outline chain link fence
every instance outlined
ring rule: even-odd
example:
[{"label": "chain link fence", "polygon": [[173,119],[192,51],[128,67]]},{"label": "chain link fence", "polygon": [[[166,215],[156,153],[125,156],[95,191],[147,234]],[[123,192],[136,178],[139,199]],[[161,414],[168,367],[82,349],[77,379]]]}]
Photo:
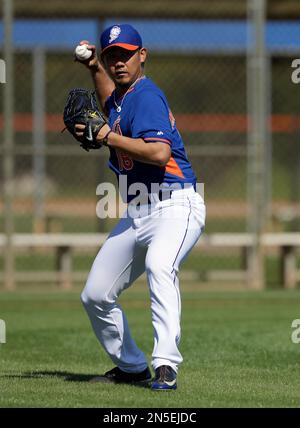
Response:
[{"label": "chain link fence", "polygon": [[[149,51],[146,72],[165,92],[185,143],[189,158],[200,182],[205,182],[205,197],[208,210],[206,232],[247,232],[247,114],[247,16],[241,16],[241,3],[245,12],[247,0],[239,2],[239,20],[230,10],[226,10],[226,20],[216,17],[210,20],[200,18],[192,20],[183,13],[174,20],[146,14],[138,18],[97,19],[89,17],[85,21],[72,18],[51,19],[51,15],[42,19],[15,19],[14,82],[15,88],[14,111],[14,195],[13,200],[15,233],[76,233],[109,232],[117,219],[98,219],[96,215],[96,186],[103,181],[116,183],[114,176],[107,167],[108,156],[105,150],[87,153],[78,148],[68,133],[63,133],[62,111],[69,89],[76,87],[93,88],[89,73],[81,64],[73,62],[73,49],[79,41],[86,38],[97,44],[102,29],[116,22],[129,22],[139,30]],[[300,128],[298,122],[299,107],[297,89],[290,79],[292,59],[300,55],[300,46],[290,46],[295,30],[286,21],[286,27],[281,27],[286,43],[278,47],[271,33],[267,33],[268,55],[271,86],[270,97],[270,126],[272,130],[272,165],[270,177],[270,207],[267,227],[269,231],[298,231],[300,218],[299,161],[300,153],[298,141]],[[238,269],[243,261],[238,251],[213,251],[205,253],[195,250],[184,266],[197,279],[207,279],[207,272],[216,269]],[[54,253],[44,249],[32,249],[16,256],[16,270],[54,270],[56,261]],[[96,252],[75,254],[74,270],[87,270]],[[276,281],[276,268],[270,268],[269,282]],[[3,232],[3,200],[0,204],[0,227]],[[3,138],[3,118],[0,122],[1,143]],[[0,184],[2,193],[3,173],[0,168]],[[171,17],[172,2],[168,2]],[[1,158],[4,150],[1,144]]]}]

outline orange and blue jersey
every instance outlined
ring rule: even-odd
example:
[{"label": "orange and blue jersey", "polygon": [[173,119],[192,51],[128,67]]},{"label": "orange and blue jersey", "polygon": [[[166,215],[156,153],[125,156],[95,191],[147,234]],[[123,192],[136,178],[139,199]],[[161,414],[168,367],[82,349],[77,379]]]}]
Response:
[{"label": "orange and blue jersey", "polygon": [[[168,105],[166,98],[162,91],[148,78],[144,77],[137,82],[127,93],[124,97],[116,101],[121,107],[121,111],[117,113],[117,107],[115,103],[114,93],[106,100],[106,108],[109,118],[109,123],[113,131],[124,136],[143,140],[150,143],[160,142],[169,145],[171,149],[171,157],[166,166],[162,167],[134,160],[128,155],[117,149],[110,148],[109,166],[116,174],[118,178],[121,175],[127,175],[127,187],[134,183],[142,183],[146,185],[149,193],[151,192],[151,183],[154,183],[171,185],[178,182],[183,188],[186,184],[196,186],[196,178],[187,157],[182,139],[176,127],[175,120]],[[127,202],[133,199],[128,195]]]}]

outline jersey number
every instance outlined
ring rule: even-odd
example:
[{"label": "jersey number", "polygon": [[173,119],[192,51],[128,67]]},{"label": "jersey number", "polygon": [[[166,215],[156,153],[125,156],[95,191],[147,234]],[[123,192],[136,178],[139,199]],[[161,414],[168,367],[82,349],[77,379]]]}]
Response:
[{"label": "jersey number", "polygon": [[[133,160],[127,155],[121,151],[120,151],[116,149],[116,152],[118,160],[119,167],[119,171],[127,170],[127,171],[132,169],[134,165]],[[121,119],[119,115],[112,127],[113,131],[120,135],[122,135],[122,133],[120,125],[120,121]]]},{"label": "jersey number", "polygon": [[127,170],[127,171],[132,169],[133,167],[133,160],[127,155],[119,151],[116,151],[119,165],[119,169],[120,171]]}]

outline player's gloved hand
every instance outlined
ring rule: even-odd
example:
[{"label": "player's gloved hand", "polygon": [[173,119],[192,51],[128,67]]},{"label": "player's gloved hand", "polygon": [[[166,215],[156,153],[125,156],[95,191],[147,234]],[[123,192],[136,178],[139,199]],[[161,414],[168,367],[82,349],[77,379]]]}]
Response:
[{"label": "player's gloved hand", "polygon": [[[77,88],[71,90],[69,93],[64,110],[63,118],[66,128],[73,135],[75,139],[81,143],[80,146],[87,151],[91,149],[98,149],[101,147],[106,135],[110,130],[105,117],[100,111],[96,101],[95,92],[86,90],[86,89]],[[104,128],[100,134],[101,138],[97,136],[102,128]],[[78,129],[78,125],[82,126]]]},{"label": "player's gloved hand", "polygon": [[[107,143],[107,139],[108,135],[111,131],[111,129],[107,123],[106,125],[105,125],[101,128],[96,137],[97,142],[101,145],[106,145]],[[82,138],[83,137],[85,132],[86,126],[81,124],[75,124],[75,129],[76,135],[80,138]]]}]

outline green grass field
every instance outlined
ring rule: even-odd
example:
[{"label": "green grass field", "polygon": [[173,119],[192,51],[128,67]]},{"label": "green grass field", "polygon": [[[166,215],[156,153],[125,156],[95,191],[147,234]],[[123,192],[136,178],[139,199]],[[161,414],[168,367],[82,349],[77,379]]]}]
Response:
[{"label": "green grass field", "polygon": [[[7,329],[7,343],[0,346],[0,407],[128,407],[132,408],[149,407],[153,408],[228,407],[298,407],[300,403],[299,371],[300,367],[300,344],[292,344],[291,337],[293,320],[300,317],[300,291],[287,292],[281,291],[251,292],[209,292],[199,291],[200,285],[183,289],[182,337],[181,349],[184,359],[178,378],[179,390],[170,392],[153,392],[149,389],[126,385],[92,384],[88,382],[90,376],[102,373],[113,366],[97,343],[79,299],[80,291],[66,292],[51,291],[7,293],[0,293],[0,318],[5,320]],[[121,302],[126,312],[136,341],[150,359],[153,341],[148,295],[144,284],[139,284],[122,295]]]}]

